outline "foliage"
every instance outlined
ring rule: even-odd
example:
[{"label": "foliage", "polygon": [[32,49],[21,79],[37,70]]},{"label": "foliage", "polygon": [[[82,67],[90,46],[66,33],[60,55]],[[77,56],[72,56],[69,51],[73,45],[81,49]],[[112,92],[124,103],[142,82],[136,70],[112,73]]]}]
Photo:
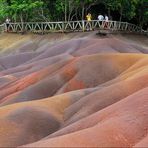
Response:
[{"label": "foliage", "polygon": [[1,13],[1,18],[4,17],[9,16],[16,21],[18,20],[22,21],[27,19],[29,15],[30,16],[34,15],[33,11],[34,12],[37,9],[41,7],[42,7],[43,3],[43,2],[39,0],[35,1],[37,0],[11,0],[11,3],[6,2],[8,1],[2,0],[0,1],[1,7],[0,11]]},{"label": "foliage", "polygon": [[137,22],[139,22],[140,26],[147,25],[148,21],[148,1],[146,0],[139,0],[138,3],[136,11],[136,14]]},{"label": "foliage", "polygon": [[[117,14],[119,20],[129,21],[136,20],[135,22],[142,26],[148,22],[148,1],[146,0],[93,0],[0,0],[0,22],[2,22],[7,18],[5,17],[9,17],[13,22],[18,21],[24,22],[25,21],[65,21],[76,20],[85,19],[85,15],[90,11],[92,7],[96,7],[100,5],[101,4],[105,6],[104,13],[108,13],[109,17],[113,11],[115,16]],[[95,15],[95,16],[100,12],[96,10]]]}]

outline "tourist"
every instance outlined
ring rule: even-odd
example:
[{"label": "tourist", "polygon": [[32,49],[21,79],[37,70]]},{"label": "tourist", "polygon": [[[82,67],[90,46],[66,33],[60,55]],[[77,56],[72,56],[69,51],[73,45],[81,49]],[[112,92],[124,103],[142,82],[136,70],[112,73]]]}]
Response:
[{"label": "tourist", "polygon": [[104,16],[100,14],[98,16],[98,20],[101,21],[103,21],[104,20]]},{"label": "tourist", "polygon": [[106,14],[105,17],[105,21],[108,22],[109,18]]},{"label": "tourist", "polygon": [[88,22],[88,24],[86,28],[88,30],[92,30],[92,27],[90,21],[92,20],[92,16],[89,12],[86,17],[86,18]]},{"label": "tourist", "polygon": [[11,20],[7,17],[5,23],[6,21],[7,33],[9,31],[9,27],[10,23]]},{"label": "tourist", "polygon": [[105,21],[104,28],[107,29],[108,29],[108,24],[109,18],[106,14],[105,16]]},{"label": "tourist", "polygon": [[87,19],[87,21],[91,21],[92,17],[90,13],[88,13],[86,17]]}]

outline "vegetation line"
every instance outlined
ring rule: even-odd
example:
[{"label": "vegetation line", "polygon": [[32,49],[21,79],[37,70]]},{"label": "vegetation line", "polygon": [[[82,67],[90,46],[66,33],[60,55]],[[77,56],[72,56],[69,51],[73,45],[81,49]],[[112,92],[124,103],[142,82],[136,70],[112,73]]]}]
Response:
[{"label": "vegetation line", "polygon": [[4,23],[7,17],[8,18],[12,21],[10,22],[47,22],[68,21],[85,20],[86,18],[87,13],[91,13],[92,17],[93,20],[97,19],[98,15],[101,14],[105,16],[105,14],[108,15],[110,20],[119,21],[129,22],[137,25],[142,27],[146,30],[148,26],[148,1],[146,0],[0,0],[0,24]]}]

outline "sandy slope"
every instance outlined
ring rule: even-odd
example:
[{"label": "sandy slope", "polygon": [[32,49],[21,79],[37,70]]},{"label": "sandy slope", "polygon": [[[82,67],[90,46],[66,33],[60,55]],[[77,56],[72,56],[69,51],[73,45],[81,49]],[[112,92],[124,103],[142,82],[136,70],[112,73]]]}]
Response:
[{"label": "sandy slope", "polygon": [[[128,36],[124,35],[108,36],[103,38],[87,32],[86,33],[62,34],[53,34],[45,36],[29,35],[22,36],[13,34],[9,36],[6,34],[0,37],[1,56],[0,57],[0,147],[12,147],[16,146],[35,147],[141,147],[148,146],[147,140],[148,122],[148,47],[146,42],[147,38],[142,36]],[[9,39],[9,46],[5,45]]]}]

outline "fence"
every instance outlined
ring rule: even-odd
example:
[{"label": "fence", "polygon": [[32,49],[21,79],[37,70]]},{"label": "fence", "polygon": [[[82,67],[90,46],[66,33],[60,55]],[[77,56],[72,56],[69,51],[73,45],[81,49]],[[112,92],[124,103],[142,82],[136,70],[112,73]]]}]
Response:
[{"label": "fence", "polygon": [[133,24],[125,22],[111,21],[106,22],[97,20],[87,21],[83,20],[85,21],[78,21],[60,22],[32,22],[16,23],[12,23],[0,25],[0,28],[3,33],[3,31],[12,32],[39,32],[43,33],[54,32],[63,32],[68,31],[68,32],[72,31],[76,31],[99,30],[103,30],[120,31],[137,32],[139,32],[140,33],[145,31],[141,29],[141,28]]}]

